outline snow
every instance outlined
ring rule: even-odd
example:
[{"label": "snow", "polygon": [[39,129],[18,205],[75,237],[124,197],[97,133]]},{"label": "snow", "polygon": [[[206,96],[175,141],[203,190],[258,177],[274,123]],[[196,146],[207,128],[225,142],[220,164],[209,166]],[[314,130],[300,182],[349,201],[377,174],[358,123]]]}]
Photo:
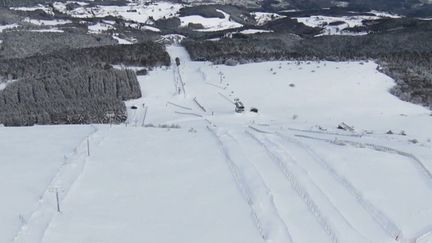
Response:
[{"label": "snow", "polygon": [[90,133],[91,129],[86,126],[39,126],[27,128],[8,128],[0,127],[0,145],[1,149],[0,158],[0,192],[2,196],[2,201],[0,209],[0,242],[11,242],[20,229],[29,219],[33,212],[37,208],[41,195],[44,193],[52,178],[66,161],[64,156],[71,156],[75,147]]},{"label": "snow", "polygon": [[101,33],[106,31],[115,29],[111,24],[103,23],[97,23],[93,25],[89,25],[88,28],[89,33]]},{"label": "snow", "polygon": [[[129,119],[122,125],[77,126],[67,127],[0,128],[0,136],[13,138],[0,143],[6,152],[0,154],[0,167],[10,157],[9,169],[0,169],[1,192],[11,204],[26,196],[34,199],[24,201],[25,206],[2,207],[0,225],[7,242],[16,234],[20,224],[18,215],[24,211],[27,224],[19,232],[17,242],[66,242],[181,242],[264,242],[268,243],[311,242],[329,243],[344,242],[357,243],[430,242],[432,227],[432,134],[432,117],[428,109],[399,100],[388,92],[396,82],[378,71],[375,62],[313,62],[277,61],[232,66],[214,65],[208,62],[192,62],[184,48],[174,45],[167,48],[172,60],[173,66],[153,69],[148,75],[138,77],[144,97],[126,102]],[[32,171],[30,178],[18,180],[25,186],[39,186],[39,194],[28,190],[8,188],[16,179],[10,175],[20,174],[36,152],[47,165]],[[42,192],[60,182],[65,191],[60,193],[62,213],[57,213],[51,192]],[[235,114],[233,100],[238,97],[245,105],[246,113]],[[73,163],[62,166],[62,156],[77,146],[77,152],[69,157]],[[353,132],[336,129],[342,121],[353,127]],[[90,133],[90,152],[87,156],[86,140]],[[56,179],[38,182],[37,176]],[[259,108],[259,113],[247,112],[252,107]],[[175,57],[180,57],[180,66],[175,65]],[[24,146],[25,155],[15,150]],[[57,134],[55,129],[71,129]],[[389,130],[395,131],[394,135],[385,134]],[[403,130],[407,136],[396,135]],[[41,193],[43,201],[36,202]]]},{"label": "snow", "polygon": [[131,40],[123,39],[118,36],[118,34],[113,34],[113,38],[118,41],[119,44],[132,44],[137,40]]},{"label": "snow", "polygon": [[11,29],[18,27],[20,25],[14,24],[10,24],[8,25],[0,25],[0,33],[4,31],[4,30]]},{"label": "snow", "polygon": [[12,10],[21,11],[32,11],[41,10],[47,13],[47,14],[54,15],[54,14],[51,8],[47,6],[40,4],[37,5],[32,7],[13,7],[9,8]]},{"label": "snow", "polygon": [[280,14],[265,12],[252,12],[251,15],[254,16],[258,26],[260,26],[264,25],[269,22],[272,21],[282,18],[284,18],[284,16],[278,15]]},{"label": "snow", "polygon": [[176,16],[178,12],[184,5],[180,4],[165,2],[150,2],[139,1],[135,2],[131,2],[125,6],[101,5],[93,7],[82,5],[82,6],[70,11],[67,10],[64,3],[57,2],[53,5],[57,10],[69,15],[73,17],[82,18],[102,17],[111,16],[120,17],[126,20],[130,21],[134,21],[138,23],[147,23],[151,17],[156,20],[166,17],[166,18]]},{"label": "snow", "polygon": [[62,33],[65,31],[60,29],[55,28],[51,28],[49,29],[41,29],[27,30],[30,32],[49,32],[58,33]]},{"label": "snow", "polygon": [[147,26],[143,26],[142,25],[141,30],[147,30],[155,32],[161,32],[160,29],[156,28],[157,27]]},{"label": "snow", "polygon": [[[17,80],[9,80],[5,82],[1,82],[0,85],[0,91],[6,88],[8,84],[9,86],[9,84],[14,82]],[[0,41],[0,45],[2,43],[1,39]]]},{"label": "snow", "polygon": [[371,13],[379,17],[392,18],[402,18],[403,16],[387,12],[378,11],[374,10],[373,10],[368,13]]},{"label": "snow", "polygon": [[176,34],[169,34],[167,35],[162,35],[159,41],[160,42],[177,43],[177,44],[179,43],[187,37],[182,35]]},{"label": "snow", "polygon": [[230,15],[220,10],[216,10],[219,12],[223,14],[225,18],[206,18],[199,15],[192,15],[188,16],[180,17],[182,27],[186,27],[191,23],[196,24],[200,24],[205,28],[197,30],[200,31],[217,31],[242,27],[243,25],[240,24],[232,20],[231,21]]},{"label": "snow", "polygon": [[29,23],[42,26],[42,25],[47,26],[51,26],[62,25],[70,23],[73,23],[69,20],[63,20],[59,19],[53,20],[39,20],[35,19],[25,18],[24,21]]},{"label": "snow", "polygon": [[272,32],[271,30],[255,29],[245,29],[247,30],[243,30],[238,33],[245,34],[250,34],[263,33],[267,33]]},{"label": "snow", "polygon": [[[306,17],[296,17],[297,21],[311,27],[322,27],[325,29],[321,35],[361,35],[368,33],[361,33],[344,31],[344,29],[348,28],[364,26],[362,21],[367,20],[374,20],[384,18],[400,18],[400,16],[384,12],[372,11],[369,13],[375,14],[375,16],[360,15],[350,16],[335,17],[331,16],[321,16],[321,15]],[[344,22],[339,25],[328,25],[333,22],[338,22],[340,21]]]},{"label": "snow", "polygon": [[[85,242],[89,241],[109,243],[123,241],[132,243],[145,242],[190,242],[190,241],[215,243],[224,242],[230,243],[245,242],[257,243],[262,242],[249,216],[249,212],[236,188],[232,186],[232,179],[223,162],[223,158],[219,150],[208,151],[209,147],[217,147],[217,143],[207,134],[200,136],[181,130],[168,131],[164,129],[148,128],[127,129],[115,127],[105,139],[103,144],[93,149],[93,158],[69,194],[64,203],[65,212],[52,221],[46,232],[46,236],[42,242]],[[167,150],[167,140],[177,145]],[[119,144],[128,144],[129,149],[119,149]],[[107,149],[113,153],[106,153]]]}]

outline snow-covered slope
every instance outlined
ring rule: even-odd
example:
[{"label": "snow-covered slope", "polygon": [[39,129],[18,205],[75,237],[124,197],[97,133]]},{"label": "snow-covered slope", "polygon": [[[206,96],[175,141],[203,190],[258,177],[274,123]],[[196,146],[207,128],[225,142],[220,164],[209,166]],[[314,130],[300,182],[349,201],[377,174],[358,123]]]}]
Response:
[{"label": "snow-covered slope", "polygon": [[8,128],[0,127],[0,192],[2,196],[0,211],[0,242],[11,242],[21,229],[27,225],[28,221],[39,207],[44,194],[50,195],[54,198],[56,194],[47,191],[52,184],[54,176],[63,168],[76,162],[72,160],[78,150],[74,150],[88,134],[92,132],[91,127],[83,126],[48,126],[44,127],[38,126],[29,128]]},{"label": "snow-covered slope", "polygon": [[[28,227],[21,230],[16,242],[81,242],[85,243],[100,242],[265,242],[280,243],[293,242],[352,243],[431,242],[432,222],[432,118],[429,111],[419,106],[401,101],[387,92],[395,82],[376,70],[377,66],[374,62],[268,62],[242,65],[233,67],[215,65],[205,62],[192,62],[183,48],[171,45],[168,50],[173,59],[179,56],[181,64],[154,70],[139,79],[143,95],[140,99],[128,101],[129,115],[127,123],[116,126],[98,126],[98,132],[90,140],[91,153],[80,173],[65,173],[69,181],[75,181],[61,197],[62,214],[55,214],[55,204],[45,204],[34,211],[49,216],[47,221],[24,217]],[[239,98],[245,105],[247,112],[240,114],[234,112],[234,98]],[[251,107],[257,107],[259,113],[248,112]],[[2,195],[8,194],[9,189],[2,188]],[[12,141],[17,147],[24,141]],[[29,185],[33,182],[23,179],[24,184]],[[4,128],[5,134],[15,131]],[[337,129],[339,123],[345,130]]]}]

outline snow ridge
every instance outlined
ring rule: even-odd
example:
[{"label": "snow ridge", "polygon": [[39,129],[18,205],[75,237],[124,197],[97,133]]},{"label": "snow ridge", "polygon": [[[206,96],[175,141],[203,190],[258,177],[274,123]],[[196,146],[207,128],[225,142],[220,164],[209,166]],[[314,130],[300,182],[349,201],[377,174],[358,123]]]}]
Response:
[{"label": "snow ridge", "polygon": [[241,153],[237,152],[235,148],[239,147],[238,143],[228,132],[217,130],[208,126],[207,127],[210,132],[216,139],[221,148],[232,175],[243,196],[248,203],[251,209],[251,214],[262,237],[266,242],[283,243],[289,243],[293,242],[286,225],[281,218],[274,204],[272,195],[254,166],[250,162],[245,159]]}]

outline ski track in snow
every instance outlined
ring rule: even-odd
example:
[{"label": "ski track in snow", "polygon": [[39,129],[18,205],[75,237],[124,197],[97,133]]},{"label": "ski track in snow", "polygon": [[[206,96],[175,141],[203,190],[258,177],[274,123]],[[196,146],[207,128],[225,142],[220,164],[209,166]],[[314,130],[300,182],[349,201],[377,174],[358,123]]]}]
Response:
[{"label": "ski track in snow", "polygon": [[[358,148],[363,148],[370,149],[375,151],[394,154],[407,158],[416,168],[423,177],[427,185],[430,187],[432,186],[431,181],[432,177],[430,172],[423,163],[420,159],[419,159],[413,154],[396,149],[386,146],[370,143],[364,143],[347,140],[342,140],[340,139],[334,140],[303,135],[294,135],[297,137],[307,139],[311,139],[317,141],[325,142],[336,145],[342,146],[347,145]],[[415,239],[405,239],[409,242],[415,242],[423,236],[432,233],[432,223],[431,225],[421,230],[413,237],[411,237]]]},{"label": "ski track in snow", "polygon": [[89,160],[88,153],[88,142],[96,142],[96,146],[102,142],[103,138],[97,138],[100,131],[97,127],[93,126],[94,131],[81,142],[74,150],[73,154],[69,157],[65,157],[66,160],[63,165],[59,169],[40,199],[37,206],[26,223],[19,230],[13,240],[13,242],[20,243],[33,243],[42,241],[45,235],[46,230],[49,226],[51,221],[57,212],[56,209],[56,202],[53,195],[53,189],[57,188],[63,192],[59,194],[60,202],[64,200],[67,196],[69,191],[78,179],[84,170]]},{"label": "ski track in snow", "polygon": [[379,152],[383,152],[387,153],[396,154],[409,159],[414,165],[420,173],[425,179],[428,183],[427,184],[432,188],[432,174],[424,164],[421,160],[411,153],[406,152],[389,147],[381,145],[370,143],[365,143],[357,142],[346,140],[339,140],[341,139],[334,140],[319,138],[309,136],[301,135],[296,135],[296,137],[311,139],[319,141],[322,141],[337,145],[348,145],[359,148],[365,148],[374,150]]},{"label": "ski track in snow", "polygon": [[[308,192],[300,182],[298,178],[299,176],[295,175],[293,166],[289,167],[286,163],[287,158],[286,154],[282,155],[283,151],[280,151],[281,148],[277,146],[273,143],[266,139],[261,139],[251,133],[247,132],[248,136],[249,135],[264,148],[272,159],[276,163],[280,170],[284,175],[289,182],[291,186],[298,195],[303,201],[309,210],[310,212],[328,235],[331,241],[335,243],[339,241],[338,237],[335,231],[335,227],[331,224],[327,218],[323,216],[320,209],[311,196]],[[294,159],[289,158],[290,162]],[[302,174],[306,174],[303,170]],[[294,163],[291,164],[294,165]]]},{"label": "ski track in snow", "polygon": [[385,232],[391,237],[397,241],[401,241],[405,240],[401,230],[390,218],[366,199],[365,199],[360,191],[356,188],[344,177],[336,172],[336,171],[329,163],[324,160],[318,155],[308,146],[293,138],[288,137],[279,133],[275,133],[287,142],[301,148],[306,152],[319,164],[324,168],[338,181],[356,198],[358,202],[368,213]]},{"label": "ski track in snow", "polygon": [[238,187],[251,209],[251,213],[258,230],[263,238],[266,242],[283,243],[290,243],[292,240],[287,227],[280,217],[274,204],[273,199],[269,190],[252,164],[248,161],[240,154],[236,150],[238,143],[228,132],[220,132],[220,130],[216,128],[212,128],[208,126],[207,128],[216,139],[219,144],[226,159],[227,164],[232,175]]}]

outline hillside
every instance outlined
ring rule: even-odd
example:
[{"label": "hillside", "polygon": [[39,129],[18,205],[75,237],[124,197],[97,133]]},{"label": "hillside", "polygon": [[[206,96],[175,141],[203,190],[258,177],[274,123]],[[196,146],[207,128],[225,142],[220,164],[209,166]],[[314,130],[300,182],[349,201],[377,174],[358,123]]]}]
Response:
[{"label": "hillside", "polygon": [[[168,47],[171,57],[180,57],[182,65],[157,69],[139,78],[143,97],[127,102],[129,117],[125,124],[112,126],[74,127],[64,133],[65,139],[73,135],[66,132],[79,129],[85,136],[80,145],[65,145],[65,163],[52,163],[51,182],[22,178],[21,185],[32,184],[36,192],[42,193],[40,202],[36,197],[13,213],[21,217],[10,217],[20,229],[5,231],[5,242],[15,236],[15,242],[92,242],[146,241],[161,242],[258,242],[430,242],[432,193],[432,162],[430,127],[432,118],[426,109],[399,100],[387,92],[395,84],[392,79],[376,71],[376,63],[342,62],[268,62],[230,67],[190,61],[183,47]],[[16,146],[26,148],[39,131],[58,131],[57,127],[30,127],[29,140],[13,141]],[[1,162],[15,157],[22,168],[32,168],[32,162],[10,153],[0,155]],[[31,196],[20,186],[7,188],[21,193],[10,194],[10,202]],[[239,97],[248,111],[242,114],[234,113],[233,97]],[[49,188],[60,188],[61,213],[56,213],[55,191]],[[46,145],[36,149],[47,156],[52,144],[47,137]],[[0,127],[0,133],[13,135],[17,130]],[[7,167],[2,163],[2,173],[11,173],[15,167]],[[32,171],[35,175],[42,173],[43,166]],[[258,113],[249,112],[250,107],[257,107]]]},{"label": "hillside", "polygon": [[0,0],[0,183],[0,243],[172,243],[432,243],[432,40],[432,11],[425,1],[334,1],[320,0],[298,1],[165,1],[97,0],[92,1]]}]

